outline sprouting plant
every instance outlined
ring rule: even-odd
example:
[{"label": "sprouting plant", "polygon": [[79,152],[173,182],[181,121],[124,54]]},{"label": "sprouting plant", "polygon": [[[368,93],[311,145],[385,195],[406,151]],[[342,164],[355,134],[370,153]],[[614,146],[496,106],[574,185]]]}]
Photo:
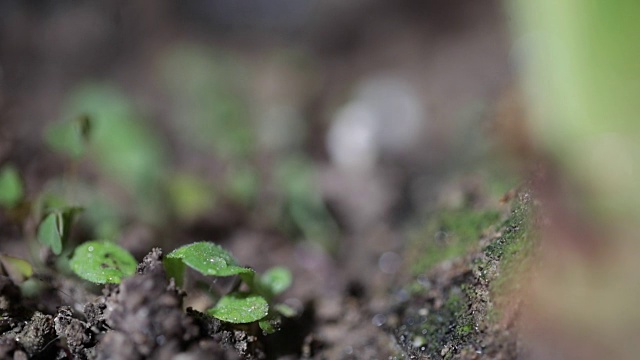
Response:
[{"label": "sprouting plant", "polygon": [[274,306],[275,311],[270,309],[270,305],[273,301],[274,297],[284,291],[291,285],[292,279],[291,273],[287,269],[280,267],[270,269],[261,276],[257,275],[253,269],[240,266],[230,253],[218,245],[208,242],[196,242],[179,248],[166,255],[164,262],[168,276],[173,277],[177,283],[182,283],[184,276],[184,268],[188,266],[204,275],[225,277],[237,275],[246,286],[247,290],[238,290],[240,286],[220,298],[214,307],[207,310],[209,314],[221,320],[233,323],[250,323],[258,321],[261,328],[267,332],[275,332],[279,318],[279,314],[290,316],[295,312],[282,303]]},{"label": "sprouting plant", "polygon": [[69,230],[76,214],[83,210],[78,207],[64,207],[50,210],[41,222],[38,228],[37,238],[39,242],[46,246],[50,247],[54,254],[58,255],[62,254],[63,246],[68,240],[70,232]]},{"label": "sprouting plant", "polygon": [[[184,279],[186,266],[204,275],[221,277],[238,276],[240,282],[231,292],[220,297],[215,306],[207,310],[208,314],[220,320],[237,324],[258,322],[263,331],[270,333],[276,331],[281,315],[293,316],[296,311],[283,304],[273,304],[274,298],[288,288],[292,281],[291,273],[283,267],[272,268],[259,277],[252,268],[240,266],[230,253],[218,245],[208,242],[196,242],[176,249],[165,257],[163,263],[168,277],[174,278],[177,284],[181,285]],[[133,274],[136,268],[136,261],[128,251],[111,242],[89,241],[76,248],[70,262],[71,268],[80,278],[96,283],[118,283],[124,278]],[[242,284],[246,285],[243,289]]]}]

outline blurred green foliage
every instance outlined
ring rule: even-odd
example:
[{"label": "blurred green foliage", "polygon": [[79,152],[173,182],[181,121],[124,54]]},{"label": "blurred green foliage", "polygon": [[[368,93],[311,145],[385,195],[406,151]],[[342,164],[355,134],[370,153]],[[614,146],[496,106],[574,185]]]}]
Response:
[{"label": "blurred green foliage", "polygon": [[184,173],[175,173],[167,180],[168,186],[168,194],[170,198],[173,209],[180,220],[187,221],[192,220],[207,211],[211,210],[215,207],[217,195],[212,184],[199,177],[196,175]]},{"label": "blurred green foliage", "polygon": [[182,120],[176,123],[178,132],[188,139],[186,143],[195,145],[199,148],[212,151],[223,159],[236,160],[249,157],[255,150],[255,136],[249,112],[249,102],[245,89],[248,70],[240,65],[237,58],[223,52],[194,45],[184,45],[172,48],[160,63],[162,79],[173,101],[175,119]]},{"label": "blurred green foliage", "polygon": [[[160,57],[156,71],[163,90],[169,97],[167,104],[172,120],[169,124],[179,148],[197,159],[207,159],[211,165],[196,170],[186,165],[184,169],[174,163],[181,157],[170,158],[165,141],[141,115],[136,106],[135,100],[113,85],[99,82],[87,83],[74,88],[67,97],[60,120],[46,129],[45,138],[50,147],[69,158],[64,177],[50,183],[46,191],[47,202],[57,197],[60,206],[79,205],[86,209],[82,217],[97,238],[111,239],[118,236],[123,225],[132,219],[162,228],[173,216],[179,221],[190,222],[225,209],[229,205],[239,205],[244,212],[255,211],[250,217],[266,216],[273,226],[282,229],[288,236],[304,238],[317,243],[330,252],[336,250],[338,228],[326,208],[314,180],[314,162],[302,155],[302,150],[272,152],[258,146],[258,125],[253,120],[248,66],[244,66],[233,53],[197,45],[183,44],[172,47]],[[81,177],[87,173],[86,168],[96,172],[98,176],[89,181]],[[270,208],[257,206],[264,200],[273,202]],[[304,138],[304,134],[294,132],[287,135]],[[265,162],[271,167],[261,168]]]},{"label": "blurred green foliage", "polygon": [[225,182],[225,190],[229,197],[236,202],[246,206],[252,205],[255,201],[260,191],[260,185],[264,186],[266,184],[260,182],[258,170],[254,167],[240,163],[238,164],[233,164],[227,172]]},{"label": "blurred green foliage", "polygon": [[530,124],[538,144],[558,161],[566,172],[572,175],[576,183],[591,195],[584,198],[602,217],[616,221],[634,221],[639,217],[640,187],[637,177],[640,167],[640,123],[637,119],[640,112],[640,103],[637,99],[640,89],[640,43],[637,39],[640,32],[640,22],[637,18],[640,11],[640,2],[632,0],[557,1],[553,0],[533,1],[520,0],[505,3],[510,7],[514,28],[522,62],[521,67],[531,118]]},{"label": "blurred green foliage", "polygon": [[60,121],[51,125],[44,137],[52,148],[73,157],[86,156],[98,169],[103,177],[116,182],[130,196],[134,198],[139,217],[147,221],[158,221],[161,217],[162,183],[167,165],[164,146],[157,136],[135,110],[130,100],[117,88],[106,84],[92,83],[77,87],[68,97]]},{"label": "blurred green foliage", "polygon": [[283,212],[282,216],[286,226],[292,227],[302,233],[303,237],[307,240],[320,245],[325,250],[331,252],[337,251],[339,230],[334,220],[324,204],[315,183],[315,170],[311,161],[303,156],[292,156],[280,162],[275,170],[275,183],[284,198]]},{"label": "blurred green foliage", "polygon": [[283,292],[291,286],[293,280],[291,272],[287,269],[283,267],[275,267],[266,271],[259,279],[259,286],[262,292],[268,294],[267,298],[272,298],[277,295]]},{"label": "blurred green foliage", "polygon": [[22,182],[16,168],[10,165],[5,165],[0,171],[0,206],[11,208],[17,205],[22,199],[24,192]]}]

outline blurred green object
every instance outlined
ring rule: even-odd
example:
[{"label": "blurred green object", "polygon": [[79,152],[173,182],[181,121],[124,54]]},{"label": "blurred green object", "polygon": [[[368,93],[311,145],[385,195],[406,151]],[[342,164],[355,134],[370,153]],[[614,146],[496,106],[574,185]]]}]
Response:
[{"label": "blurred green object", "polygon": [[183,220],[192,220],[205,212],[214,208],[216,200],[216,196],[213,185],[194,175],[177,173],[168,179],[168,189],[174,210],[179,218]]},{"label": "blurred green object", "polygon": [[26,280],[30,278],[33,274],[33,269],[30,263],[23,259],[12,256],[2,253],[0,253],[0,275],[4,276],[8,276],[15,284],[22,284]]},{"label": "blurred green object", "polygon": [[249,206],[253,204],[260,190],[260,180],[256,169],[250,165],[234,164],[226,176],[226,191],[233,200],[245,206]]},{"label": "blurred green object", "polygon": [[276,168],[275,175],[275,181],[284,198],[284,219],[290,221],[295,228],[300,231],[305,239],[319,245],[325,250],[331,253],[337,252],[339,231],[338,227],[325,205],[318,190],[315,185],[315,170],[311,161],[302,156],[293,155],[281,161]]},{"label": "blurred green object", "polygon": [[640,102],[637,98],[640,94],[640,30],[640,2],[635,0],[620,0],[566,1],[544,0],[539,1],[518,0],[506,2],[511,11],[520,56],[525,87],[532,117],[531,128],[538,143],[556,159],[578,182],[592,196],[588,199],[601,218],[623,221],[637,219],[640,214],[640,182],[636,179],[640,173]]},{"label": "blurred green object", "polygon": [[76,121],[64,121],[62,122],[57,122],[48,127],[45,133],[45,139],[47,143],[53,150],[76,159],[82,157],[85,151],[85,146],[81,134],[81,130]]},{"label": "blurred green object", "polygon": [[248,157],[254,150],[255,137],[249,111],[249,104],[246,87],[248,73],[232,54],[193,44],[182,44],[171,49],[161,60],[160,72],[165,85],[174,102],[175,118],[180,119],[176,131],[191,143],[204,150],[212,150],[223,159],[235,160]]},{"label": "blurred green object", "polygon": [[293,281],[293,276],[289,270],[284,267],[279,266],[268,269],[265,273],[260,276],[259,280],[260,288],[268,294],[267,298],[271,298],[282,293],[290,287]]},{"label": "blurred green object", "polygon": [[87,156],[96,163],[102,175],[115,181],[131,196],[135,198],[141,218],[150,221],[161,217],[159,203],[161,199],[160,192],[167,163],[163,144],[153,131],[141,118],[128,98],[118,89],[110,85],[101,83],[90,83],[76,87],[68,97],[59,123],[52,124],[44,137],[52,148],[73,157]]},{"label": "blurred green object", "polygon": [[[588,209],[592,216],[579,223],[565,224],[558,211],[542,215],[559,217],[552,220],[551,231],[542,232],[545,247],[543,265],[538,268],[533,292],[527,298],[538,318],[547,319],[531,334],[549,329],[555,334],[552,343],[568,346],[580,344],[576,354],[591,354],[591,358],[637,359],[640,349],[638,342],[640,318],[637,307],[640,290],[638,279],[638,219],[640,215],[640,122],[640,40],[640,0],[593,0],[541,1],[516,0],[510,2],[513,24],[520,42],[523,78],[531,119],[530,123],[536,144],[559,165],[560,175],[571,177],[570,189],[580,195],[582,216]],[[596,240],[584,239],[585,234]]]},{"label": "blurred green object", "polygon": [[23,186],[20,177],[16,168],[11,165],[5,165],[0,171],[0,206],[11,208],[17,205],[21,200],[23,196]]}]

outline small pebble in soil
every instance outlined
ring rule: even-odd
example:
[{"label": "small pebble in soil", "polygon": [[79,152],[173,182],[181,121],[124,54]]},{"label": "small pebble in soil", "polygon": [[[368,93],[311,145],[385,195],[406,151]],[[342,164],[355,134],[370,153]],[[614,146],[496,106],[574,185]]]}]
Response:
[{"label": "small pebble in soil", "polygon": [[395,293],[395,300],[400,303],[408,301],[410,297],[410,295],[407,290],[401,289],[403,290],[400,290]]},{"label": "small pebble in soil", "polygon": [[421,347],[426,344],[426,340],[424,337],[420,336],[416,336],[415,338],[414,336],[412,343],[413,347],[417,348]]},{"label": "small pebble in soil", "polygon": [[372,321],[373,325],[379,327],[385,324],[387,320],[387,319],[386,315],[382,314],[377,314],[373,316]]}]

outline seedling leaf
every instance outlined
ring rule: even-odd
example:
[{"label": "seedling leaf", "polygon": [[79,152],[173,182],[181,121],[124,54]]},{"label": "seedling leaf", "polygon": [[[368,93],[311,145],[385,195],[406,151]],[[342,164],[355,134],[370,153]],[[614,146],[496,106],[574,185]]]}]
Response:
[{"label": "seedling leaf", "polygon": [[82,244],[76,248],[70,262],[71,270],[80,277],[91,282],[100,284],[107,283],[120,283],[121,279],[128,276],[133,275],[136,270],[137,263],[134,257],[126,250],[115,244],[110,242],[91,241]]},{"label": "seedling leaf", "polygon": [[7,165],[0,172],[0,205],[11,208],[17,205],[23,196],[23,187],[17,171],[13,166]]},{"label": "seedling leaf", "polygon": [[220,320],[233,323],[249,323],[260,320],[267,316],[269,308],[267,301],[261,296],[252,293],[236,292],[227,295],[221,298],[215,306],[207,311],[210,315]]},{"label": "seedling leaf", "polygon": [[164,257],[163,262],[164,268],[168,278],[174,278],[176,285],[182,287],[184,280],[185,264],[181,259],[177,258],[172,258]]},{"label": "seedling leaf", "polygon": [[69,237],[69,231],[75,215],[82,210],[82,208],[76,207],[62,207],[64,208],[57,209],[49,213],[40,224],[37,236],[39,241],[44,245],[49,246],[56,255],[60,255],[62,251],[63,245]]},{"label": "seedling leaf", "polygon": [[37,236],[38,240],[44,245],[49,246],[56,255],[60,254],[62,250],[62,236],[64,229],[64,222],[62,219],[61,214],[54,212],[46,216],[39,226]]},{"label": "seedling leaf", "polygon": [[258,322],[259,326],[263,331],[264,333],[269,334],[275,333],[278,329],[278,325],[279,325],[278,321],[271,319],[266,318],[266,319],[261,320]]},{"label": "seedling leaf", "polygon": [[280,294],[290,287],[292,280],[292,276],[291,272],[287,269],[283,267],[275,267],[268,270],[260,277],[260,281],[261,287],[265,290],[272,296]]},{"label": "seedling leaf", "polygon": [[218,245],[208,242],[196,242],[176,249],[167,255],[166,259],[181,259],[186,265],[199,272],[205,275],[218,276],[251,275],[255,272],[249,268],[238,266],[236,261],[229,252]]}]

